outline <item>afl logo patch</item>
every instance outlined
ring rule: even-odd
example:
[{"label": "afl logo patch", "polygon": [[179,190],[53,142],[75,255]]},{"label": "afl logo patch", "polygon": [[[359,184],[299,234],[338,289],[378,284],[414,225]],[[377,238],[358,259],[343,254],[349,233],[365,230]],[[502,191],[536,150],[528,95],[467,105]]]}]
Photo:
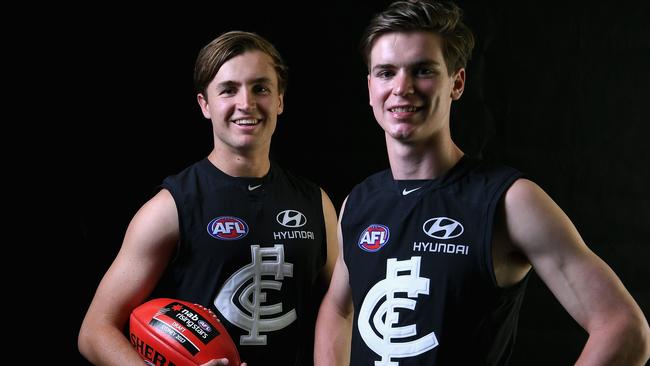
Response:
[{"label": "afl logo patch", "polygon": [[438,239],[449,239],[457,237],[461,235],[464,231],[463,225],[459,222],[453,219],[446,217],[437,217],[427,220],[423,225],[423,230],[425,234],[431,237]]},{"label": "afl logo patch", "polygon": [[383,225],[379,224],[372,224],[365,229],[360,236],[358,244],[360,248],[366,251],[371,252],[376,252],[388,243],[389,237],[389,228]]},{"label": "afl logo patch", "polygon": [[281,212],[276,216],[276,221],[283,226],[291,228],[295,228],[304,226],[307,221],[306,217],[301,212],[294,210],[285,210]]},{"label": "afl logo patch", "polygon": [[210,221],[207,227],[207,230],[210,236],[217,239],[224,240],[235,240],[240,239],[247,235],[248,231],[248,226],[244,221],[236,217],[228,216],[221,216]]}]

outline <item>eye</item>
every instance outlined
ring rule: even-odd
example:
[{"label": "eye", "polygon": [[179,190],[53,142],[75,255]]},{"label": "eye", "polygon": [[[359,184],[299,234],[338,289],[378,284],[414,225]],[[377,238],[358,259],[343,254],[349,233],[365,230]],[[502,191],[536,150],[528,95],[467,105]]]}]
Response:
[{"label": "eye", "polygon": [[224,88],[219,91],[219,95],[233,95],[237,93],[237,88],[227,87],[225,88]]},{"label": "eye", "polygon": [[427,76],[433,74],[433,70],[426,68],[419,68],[415,70],[416,77],[417,76]]},{"label": "eye", "polygon": [[426,67],[422,67],[414,70],[414,75],[417,77],[431,77],[437,75],[438,73],[436,69]]},{"label": "eye", "polygon": [[255,85],[253,89],[253,91],[257,94],[268,94],[271,92],[270,88],[267,87],[263,85]]},{"label": "eye", "polygon": [[380,70],[375,73],[375,77],[383,79],[391,78],[395,73],[391,70]]}]

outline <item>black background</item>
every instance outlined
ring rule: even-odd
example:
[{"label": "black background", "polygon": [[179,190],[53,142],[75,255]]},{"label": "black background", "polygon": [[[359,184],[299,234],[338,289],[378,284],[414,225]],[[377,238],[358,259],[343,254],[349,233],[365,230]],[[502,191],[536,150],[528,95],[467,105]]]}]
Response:
[{"label": "black background", "polygon": [[[212,5],[131,7],[106,4],[90,7],[39,9],[37,36],[30,36],[21,49],[39,55],[26,64],[32,74],[49,76],[31,86],[33,100],[49,108],[51,117],[40,120],[48,129],[44,153],[57,157],[39,165],[48,175],[48,185],[59,199],[54,209],[65,258],[57,259],[53,278],[65,286],[65,303],[66,325],[56,337],[62,364],[85,364],[75,347],[78,328],[99,280],[116,254],[130,218],[165,177],[206,156],[212,145],[211,126],[201,115],[192,86],[193,63],[200,48],[222,32],[235,29],[258,32],[276,45],[290,67],[289,85],[272,148],[272,156],[284,166],[315,181],[328,192],[337,209],[353,185],[387,165],[384,139],[367,103],[366,74],[357,46],[361,32],[372,14],[384,8],[386,1],[359,3],[350,1],[308,2],[239,2]],[[590,247],[614,269],[646,314],[650,311],[649,238],[650,134],[650,9],[647,1],[461,1],[468,21],[479,41],[468,68],[466,92],[452,110],[452,134],[465,152],[516,166],[536,182],[568,213]],[[523,306],[513,365],[569,365],[576,359],[587,336],[536,276],[532,277]],[[44,286],[49,299],[60,300],[63,290]]]}]

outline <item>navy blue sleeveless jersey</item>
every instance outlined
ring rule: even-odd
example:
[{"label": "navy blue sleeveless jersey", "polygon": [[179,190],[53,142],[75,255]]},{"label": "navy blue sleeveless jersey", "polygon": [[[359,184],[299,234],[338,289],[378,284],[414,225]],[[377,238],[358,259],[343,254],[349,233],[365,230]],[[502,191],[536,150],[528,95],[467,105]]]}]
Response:
[{"label": "navy blue sleeveless jersey", "polygon": [[273,163],[267,175],[262,178],[244,178],[232,177],[219,170],[209,160],[205,159],[194,164],[178,174],[165,179],[161,186],[171,192],[178,210],[180,230],[180,242],[176,255],[153,293],[154,297],[170,297],[202,304],[216,311],[238,348],[242,360],[252,365],[278,364],[287,365],[308,365],[313,363],[313,339],[315,316],[320,299],[318,276],[326,261],[327,251],[321,192],[319,187],[306,180],[290,174]]},{"label": "navy blue sleeveless jersey", "polygon": [[354,188],[348,197],[342,219],[343,251],[348,270],[354,308],[351,365],[433,366],[466,365],[505,365],[509,360],[526,280],[508,289],[498,288],[493,271],[491,251],[492,229],[496,208],[505,191],[521,174],[512,168],[483,163],[468,157],[464,157],[444,175],[434,180],[394,180],[389,170],[375,174]]}]

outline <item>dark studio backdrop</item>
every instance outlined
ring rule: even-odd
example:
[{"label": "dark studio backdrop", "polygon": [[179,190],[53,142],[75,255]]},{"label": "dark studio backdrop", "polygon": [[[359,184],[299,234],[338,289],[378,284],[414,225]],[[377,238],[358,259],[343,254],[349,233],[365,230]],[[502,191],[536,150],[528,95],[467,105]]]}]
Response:
[{"label": "dark studio backdrop", "polygon": [[[74,295],[67,309],[72,326],[61,335],[64,358],[69,357],[69,364],[85,365],[76,348],[76,333],[98,282],[116,254],[130,219],[163,179],[207,155],[212,145],[211,126],[201,115],[192,86],[193,63],[200,48],[223,31],[238,29],[258,32],[275,44],[290,66],[289,85],[273,144],[273,157],[284,166],[315,181],[327,191],[338,209],[349,190],[365,177],[388,166],[383,136],[367,104],[366,71],[356,45],[371,15],[385,6],[386,1],[367,3],[332,1],[319,3],[245,2],[208,7],[139,9],[110,8],[87,11],[86,17],[71,17],[57,56],[66,82],[75,91],[61,102],[68,122],[61,127],[73,152],[66,157],[71,180],[64,185],[69,189],[64,218],[75,257],[83,259],[67,281]],[[650,311],[649,224],[650,149],[647,142],[650,131],[650,7],[646,1],[596,1],[467,1],[459,2],[479,40],[469,67],[465,95],[453,106],[452,134],[465,152],[516,166],[539,184],[568,214],[591,249],[614,269],[647,315]],[[570,365],[577,357],[587,336],[534,274],[525,297],[512,365]]]}]

